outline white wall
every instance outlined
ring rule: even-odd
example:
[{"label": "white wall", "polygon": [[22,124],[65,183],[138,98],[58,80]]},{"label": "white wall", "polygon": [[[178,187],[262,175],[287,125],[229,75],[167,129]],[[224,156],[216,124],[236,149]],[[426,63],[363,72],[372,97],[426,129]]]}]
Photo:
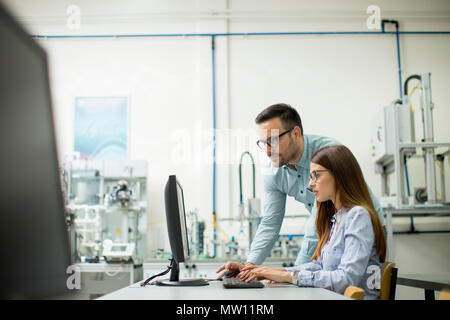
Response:
[{"label": "white wall", "polygon": [[[229,133],[230,142],[218,140],[217,202],[216,209],[219,218],[236,215],[239,199],[237,162],[242,151],[249,149],[258,160],[256,194],[264,200],[260,163],[266,158],[255,147],[256,133],[254,118],[265,107],[278,102],[289,103],[297,108],[302,118],[305,132],[334,137],[350,147],[358,159],[368,182],[375,194],[380,195],[380,179],[375,173],[369,150],[373,118],[388,104],[399,96],[395,37],[391,35],[296,35],[292,36],[248,36],[216,37],[216,77],[217,127],[220,133]],[[37,40],[48,50],[60,156],[73,150],[73,136],[74,96],[127,95],[131,100],[130,138],[131,158],[148,160],[148,255],[163,244],[165,236],[163,188],[169,174],[177,174],[185,189],[185,202],[188,210],[198,209],[210,233],[212,221],[212,167],[209,163],[212,121],[211,37],[160,37],[154,38],[87,39],[51,39]],[[320,1],[313,4],[309,1],[116,1],[8,1],[4,2],[32,34],[48,35],[105,34],[142,34],[328,31],[366,31],[366,9],[373,1]],[[448,142],[450,137],[449,117],[450,36],[446,35],[401,35],[402,80],[412,73],[431,72],[434,108],[435,142]],[[409,272],[422,270],[450,271],[449,234],[429,235],[395,236],[398,266]],[[398,19],[401,30],[450,30],[450,3],[446,1],[403,1],[377,1],[383,18]],[[69,30],[66,25],[66,9],[69,4],[79,5],[82,13],[81,30]],[[425,218],[416,220],[418,229],[450,229],[448,219]],[[409,167],[412,188],[424,185],[423,164],[414,160]],[[228,222],[219,224],[218,238],[225,239],[239,230]],[[297,222],[283,225],[281,233],[303,233],[303,223],[299,220],[293,220]],[[180,153],[197,150],[195,143],[200,143],[206,156],[200,159],[194,156],[180,159]],[[288,200],[287,214],[304,214],[307,210],[293,200]],[[246,165],[244,169],[244,197],[250,196],[251,167]],[[421,293],[401,289],[400,298],[422,298]],[[411,238],[424,248],[434,248],[428,252],[410,251]],[[229,130],[241,130],[247,134],[244,140],[235,140]],[[407,221],[398,219],[393,230],[403,230],[408,227]],[[416,133],[421,138],[420,112],[416,112]],[[450,199],[450,183],[446,177],[447,199]],[[228,160],[223,160],[223,152],[231,150]],[[407,263],[415,258],[415,269]],[[444,170],[450,170],[447,161]]]}]

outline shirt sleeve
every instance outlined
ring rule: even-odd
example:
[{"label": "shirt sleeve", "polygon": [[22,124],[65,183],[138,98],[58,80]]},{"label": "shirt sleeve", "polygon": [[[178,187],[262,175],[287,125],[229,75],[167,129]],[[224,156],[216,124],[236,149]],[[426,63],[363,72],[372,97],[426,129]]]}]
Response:
[{"label": "shirt sleeve", "polygon": [[316,201],[314,201],[314,206],[311,212],[311,216],[308,219],[305,229],[304,236],[299,253],[296,260],[295,265],[303,265],[301,264],[309,263],[311,258],[315,251],[318,243],[318,236],[315,223],[316,218],[317,208]]},{"label": "shirt sleeve", "polygon": [[354,285],[358,285],[364,275],[370,256],[374,240],[374,235],[372,225],[369,214],[365,209],[359,207],[349,211],[345,228],[344,240],[344,251],[340,253],[332,253],[341,255],[340,262],[335,270],[318,270],[314,271],[305,269],[299,269],[299,286],[309,286],[326,288],[342,294],[348,286]]},{"label": "shirt sleeve", "polygon": [[280,191],[274,184],[270,176],[264,179],[265,198],[264,215],[259,225],[251,246],[247,261],[257,265],[261,265],[265,259],[270,253],[273,246],[278,237],[285,213],[286,199],[286,194]]},{"label": "shirt sleeve", "polygon": [[283,268],[288,272],[299,271],[299,272],[303,270],[314,272],[314,271],[318,271],[322,270],[322,266],[319,260],[313,260],[312,261],[296,266]]}]

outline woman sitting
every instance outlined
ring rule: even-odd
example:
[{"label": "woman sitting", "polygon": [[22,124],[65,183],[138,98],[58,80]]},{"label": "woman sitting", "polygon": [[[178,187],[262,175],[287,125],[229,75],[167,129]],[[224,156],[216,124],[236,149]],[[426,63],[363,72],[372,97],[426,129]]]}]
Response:
[{"label": "woman sitting", "polygon": [[364,299],[379,299],[379,290],[381,263],[385,261],[386,251],[386,244],[385,235],[377,213],[372,202],[360,167],[355,157],[347,147],[340,145],[325,147],[317,151],[311,158],[310,172],[310,186],[316,195],[317,205],[316,227],[318,232],[318,245],[309,263],[288,268],[276,269],[260,266],[249,266],[242,268],[238,276],[245,281],[268,279],[277,282],[289,282],[302,286],[326,288],[342,294],[348,286],[357,286],[365,290]]}]

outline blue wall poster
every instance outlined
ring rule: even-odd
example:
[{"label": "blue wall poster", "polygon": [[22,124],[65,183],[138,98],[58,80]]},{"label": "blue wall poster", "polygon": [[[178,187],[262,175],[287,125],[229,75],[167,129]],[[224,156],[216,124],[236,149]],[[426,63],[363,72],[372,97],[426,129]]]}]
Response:
[{"label": "blue wall poster", "polygon": [[75,97],[74,138],[74,151],[80,152],[81,158],[95,160],[126,160],[128,156],[128,97]]}]

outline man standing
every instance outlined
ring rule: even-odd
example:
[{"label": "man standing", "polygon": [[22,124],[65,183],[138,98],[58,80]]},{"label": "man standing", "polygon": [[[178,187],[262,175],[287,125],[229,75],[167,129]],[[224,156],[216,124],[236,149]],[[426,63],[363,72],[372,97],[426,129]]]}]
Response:
[{"label": "man standing", "polygon": [[[258,126],[258,146],[266,152],[271,161],[264,176],[264,185],[265,197],[264,214],[251,246],[246,265],[252,264],[261,265],[270,252],[278,237],[285,213],[286,197],[290,196],[303,203],[311,215],[308,220],[301,249],[295,263],[297,265],[309,262],[317,246],[318,236],[315,226],[315,218],[317,209],[315,195],[308,186],[310,171],[310,158],[318,150],[329,145],[341,145],[336,139],[315,135],[304,134],[301,119],[297,111],[287,104],[275,104],[265,109],[256,117],[255,121]],[[228,272],[239,272],[245,266],[237,262],[229,262],[219,268],[217,272],[223,271],[219,277]],[[384,226],[383,212],[379,202],[373,194],[369,186],[369,194]]]}]

